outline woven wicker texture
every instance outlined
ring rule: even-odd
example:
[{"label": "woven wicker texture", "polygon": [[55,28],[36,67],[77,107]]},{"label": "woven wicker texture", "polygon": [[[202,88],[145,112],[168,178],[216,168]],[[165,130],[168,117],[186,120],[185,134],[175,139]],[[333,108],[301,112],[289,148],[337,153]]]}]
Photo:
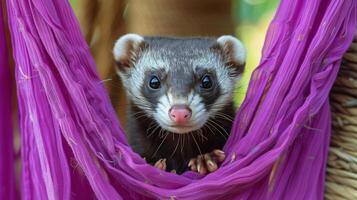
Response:
[{"label": "woven wicker texture", "polygon": [[344,56],[339,74],[331,93],[331,103],[333,126],[333,131],[329,155],[326,182],[326,189],[325,198],[333,200],[342,199],[357,199],[357,31],[354,40],[349,49]]}]

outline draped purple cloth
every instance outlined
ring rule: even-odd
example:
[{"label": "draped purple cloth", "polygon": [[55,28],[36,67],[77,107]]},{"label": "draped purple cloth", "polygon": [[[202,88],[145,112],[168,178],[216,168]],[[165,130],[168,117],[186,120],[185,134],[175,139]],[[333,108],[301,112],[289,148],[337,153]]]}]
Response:
[{"label": "draped purple cloth", "polygon": [[[129,146],[105,91],[102,81],[98,77],[89,49],[82,36],[77,22],[68,2],[61,0],[7,0],[7,5],[13,50],[16,67],[16,77],[20,119],[22,154],[22,165],[21,188],[23,199],[91,199],[95,197],[99,199],[323,199],[325,166],[330,135],[330,113],[328,101],[328,95],[339,68],[340,59],[352,40],[357,18],[357,0],[282,0],[276,14],[268,30],[260,64],[253,73],[246,98],[237,115],[231,135],[225,147],[228,154],[227,161],[215,172],[203,177],[189,171],[181,176],[157,170],[132,151]],[[10,125],[9,116],[9,85],[3,84],[10,81],[6,63],[1,56],[1,83],[0,104],[7,111],[0,113],[1,127],[1,142],[11,139]],[[12,159],[7,152],[11,151],[10,146],[0,152],[1,175],[5,174],[12,180],[3,180],[6,187],[11,188],[13,184],[12,167]],[[11,199],[12,195],[1,184],[0,197],[7,196]]]}]

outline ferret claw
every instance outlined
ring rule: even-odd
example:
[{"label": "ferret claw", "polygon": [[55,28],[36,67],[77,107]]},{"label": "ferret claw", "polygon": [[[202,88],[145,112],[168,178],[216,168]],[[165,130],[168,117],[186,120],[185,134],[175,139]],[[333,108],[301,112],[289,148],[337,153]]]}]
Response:
[{"label": "ferret claw", "polygon": [[165,171],[167,166],[166,163],[166,159],[161,159],[157,161],[154,165],[155,167],[161,170],[164,170]]},{"label": "ferret claw", "polygon": [[204,157],[205,162],[207,169],[209,172],[213,172],[213,171],[217,170],[218,167],[217,164],[209,154],[205,154]]},{"label": "ferret claw", "polygon": [[204,157],[201,155],[199,155],[197,159],[197,169],[198,173],[202,174],[203,175],[207,173],[207,166],[206,168]]},{"label": "ferret claw", "polygon": [[216,149],[210,153],[205,153],[207,154],[197,156],[197,157],[190,160],[188,164],[188,167],[193,171],[195,171],[203,175],[217,170],[218,169],[218,165],[216,164],[223,162],[225,158],[226,157],[224,152],[220,150]]},{"label": "ferret claw", "polygon": [[188,165],[189,168],[193,171],[197,171],[197,160],[195,159],[191,159]]},{"label": "ferret claw", "polygon": [[224,161],[226,156],[224,152],[220,150],[216,149],[218,150],[214,150],[211,154],[212,158],[213,156],[214,158],[217,162],[222,162]]}]

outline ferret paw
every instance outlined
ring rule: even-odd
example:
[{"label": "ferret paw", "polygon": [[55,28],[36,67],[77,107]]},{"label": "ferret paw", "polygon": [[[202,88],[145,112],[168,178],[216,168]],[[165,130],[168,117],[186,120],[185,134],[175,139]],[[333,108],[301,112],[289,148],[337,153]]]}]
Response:
[{"label": "ferret paw", "polygon": [[159,159],[154,165],[155,167],[161,170],[166,171],[166,167],[167,167],[166,163],[166,159]]},{"label": "ferret paw", "polygon": [[207,154],[197,156],[197,157],[190,160],[188,165],[191,170],[199,173],[203,175],[208,173],[213,172],[217,170],[218,166],[217,164],[223,162],[225,158],[226,157],[224,152],[220,150],[216,149],[217,150],[214,150],[210,153],[205,153]]},{"label": "ferret paw", "polygon": [[[166,159],[161,159],[157,161],[154,165],[155,167],[161,170],[166,171],[167,168]],[[169,172],[176,174],[176,170],[174,169]]]}]

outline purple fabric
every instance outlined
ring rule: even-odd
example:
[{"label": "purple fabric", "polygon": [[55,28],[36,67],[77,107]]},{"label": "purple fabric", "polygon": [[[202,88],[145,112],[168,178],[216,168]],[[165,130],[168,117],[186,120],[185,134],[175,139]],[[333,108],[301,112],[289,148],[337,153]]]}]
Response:
[{"label": "purple fabric", "polygon": [[9,64],[8,59],[8,54],[6,45],[4,21],[2,20],[3,12],[2,5],[0,2],[0,199],[6,199],[10,200],[15,199],[15,178],[14,157],[15,155],[13,143],[12,117],[11,108],[12,107],[11,100],[11,80]]},{"label": "purple fabric", "polygon": [[253,73],[246,98],[237,115],[231,137],[225,147],[228,157],[219,170],[206,176],[200,176],[190,171],[181,176],[160,171],[146,164],[144,160],[130,149],[102,83],[95,71],[95,66],[89,50],[80,32],[78,24],[68,2],[61,0],[44,1],[40,0],[8,0],[7,4],[16,70],[17,89],[19,101],[22,151],[22,199],[87,199],[95,197],[99,199],[323,199],[325,167],[330,134],[330,114],[328,100],[328,94],[338,71],[341,57],[349,45],[355,30],[357,2],[353,0],[282,0],[268,31],[262,57],[261,63]]}]

